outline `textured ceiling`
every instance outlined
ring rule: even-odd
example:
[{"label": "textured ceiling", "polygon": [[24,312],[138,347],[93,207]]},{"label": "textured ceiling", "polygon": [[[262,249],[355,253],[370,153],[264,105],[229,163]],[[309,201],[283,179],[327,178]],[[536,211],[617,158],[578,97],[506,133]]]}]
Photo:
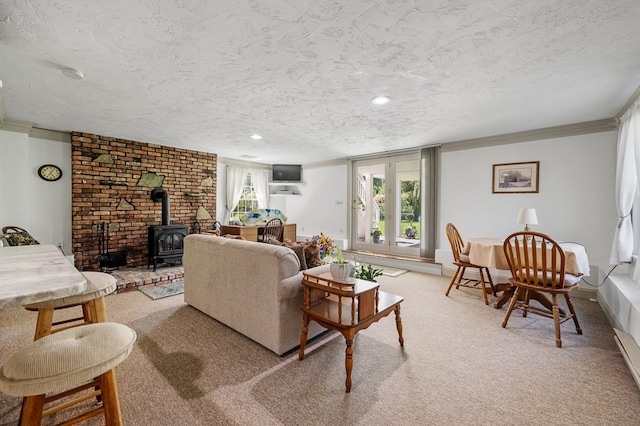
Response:
[{"label": "textured ceiling", "polygon": [[[617,114],[640,84],[640,6],[639,0],[509,0],[435,0],[431,1],[351,0],[231,0],[113,0],[107,1],[11,0],[0,3],[0,73],[5,119],[33,122],[36,127],[64,131],[74,130],[216,153],[226,157],[256,156],[253,161],[265,163],[311,163],[345,157],[608,118]],[[84,81],[63,76],[61,67],[74,67],[84,72]],[[384,107],[370,104],[371,98],[382,93],[392,98]],[[254,132],[264,136],[259,142],[249,138]]]}]

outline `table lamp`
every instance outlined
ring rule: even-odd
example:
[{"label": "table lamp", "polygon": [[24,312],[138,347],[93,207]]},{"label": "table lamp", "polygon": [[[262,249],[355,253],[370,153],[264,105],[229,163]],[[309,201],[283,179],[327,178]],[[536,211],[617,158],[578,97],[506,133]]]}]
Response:
[{"label": "table lamp", "polygon": [[193,225],[193,233],[200,233],[201,229],[201,227],[199,221],[202,220],[207,220],[212,219],[212,217],[203,205],[200,205],[197,210],[196,215],[196,220],[194,224]]},{"label": "table lamp", "polygon": [[524,232],[528,232],[530,230],[529,225],[537,225],[538,221],[535,208],[521,208],[517,217],[516,223],[525,224]]}]

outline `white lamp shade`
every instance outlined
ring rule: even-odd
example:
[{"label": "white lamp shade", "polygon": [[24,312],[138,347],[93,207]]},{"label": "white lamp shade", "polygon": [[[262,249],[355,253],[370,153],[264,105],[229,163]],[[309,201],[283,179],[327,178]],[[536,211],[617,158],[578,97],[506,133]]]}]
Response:
[{"label": "white lamp shade", "polygon": [[526,225],[531,224],[537,225],[538,223],[536,212],[535,208],[521,208],[517,217],[517,223]]},{"label": "white lamp shade", "polygon": [[196,215],[196,220],[207,220],[212,219],[212,217],[203,205],[202,207],[202,205],[198,207]]}]

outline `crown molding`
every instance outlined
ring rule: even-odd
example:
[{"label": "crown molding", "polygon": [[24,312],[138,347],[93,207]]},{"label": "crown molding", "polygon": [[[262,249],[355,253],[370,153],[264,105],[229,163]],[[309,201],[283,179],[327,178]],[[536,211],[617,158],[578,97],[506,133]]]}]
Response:
[{"label": "crown molding", "polygon": [[271,170],[271,165],[266,164],[235,159],[226,157],[218,156],[218,163],[222,163],[228,165],[244,167],[253,168],[267,169]]},{"label": "crown molding", "polygon": [[70,133],[51,130],[34,127],[29,134],[29,137],[61,142],[71,143],[71,135]]},{"label": "crown molding", "polygon": [[439,146],[439,144],[433,145],[434,144],[427,146],[420,146],[400,149],[394,150],[389,150],[367,154],[353,156],[347,157],[347,161],[353,161],[384,157],[400,155],[411,154],[419,153],[422,148],[434,146]]},{"label": "crown molding", "polygon": [[621,109],[618,113],[615,118],[619,120],[634,103],[639,99],[640,99],[640,86],[639,86],[632,95],[627,102]]},{"label": "crown molding", "polygon": [[441,152],[446,152],[516,143],[586,134],[616,130],[618,126],[618,120],[614,117],[605,119],[552,127],[520,132],[465,140],[453,142],[443,143],[441,147]]},{"label": "crown molding", "polygon": [[33,138],[62,142],[71,142],[71,134],[67,132],[63,132],[45,129],[34,127],[34,123],[23,121],[6,120],[0,123],[0,130],[10,131],[24,133]]},{"label": "crown molding", "polygon": [[344,159],[327,160],[327,161],[318,162],[303,164],[303,167],[307,169],[320,168],[327,167],[344,165],[347,164],[347,159],[342,158]]},{"label": "crown molding", "polygon": [[[271,164],[267,164],[235,159],[231,158],[218,156],[218,162],[228,165],[236,166],[259,169],[266,169],[271,170]],[[309,163],[302,164],[303,167],[308,169],[342,165],[347,164],[347,159],[338,159],[325,161],[321,162]]]},{"label": "crown molding", "polygon": [[4,120],[0,126],[0,130],[10,131],[28,134],[31,132],[34,123],[23,121]]}]

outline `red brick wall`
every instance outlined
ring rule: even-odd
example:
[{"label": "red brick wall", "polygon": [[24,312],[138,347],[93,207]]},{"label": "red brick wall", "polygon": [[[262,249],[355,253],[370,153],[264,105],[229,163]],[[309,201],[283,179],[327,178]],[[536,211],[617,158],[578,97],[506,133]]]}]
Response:
[{"label": "red brick wall", "polygon": [[[100,235],[97,231],[97,226],[104,222],[109,229],[109,252],[127,250],[127,267],[147,266],[147,235],[149,226],[162,224],[162,208],[160,202],[155,202],[149,197],[153,187],[141,186],[139,180],[143,175],[151,173],[164,177],[161,186],[168,193],[170,202],[170,224],[188,224],[190,232],[195,219],[198,206],[202,204],[215,220],[216,216],[216,193],[217,155],[84,133],[72,132],[72,243],[76,266],[81,270],[99,270],[99,249]],[[211,229],[214,219],[201,222],[203,230]],[[121,205],[132,205],[133,210],[123,210]]]}]

